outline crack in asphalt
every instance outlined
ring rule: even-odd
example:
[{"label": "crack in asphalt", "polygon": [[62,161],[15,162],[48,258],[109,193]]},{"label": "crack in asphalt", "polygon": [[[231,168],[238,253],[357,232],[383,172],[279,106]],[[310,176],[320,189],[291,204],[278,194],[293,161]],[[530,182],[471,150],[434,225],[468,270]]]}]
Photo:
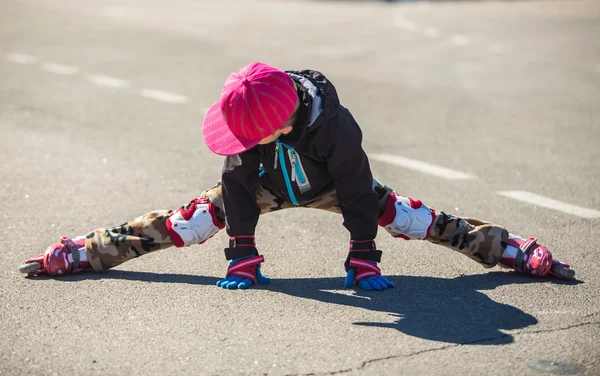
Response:
[{"label": "crack in asphalt", "polygon": [[[321,373],[319,373],[286,374],[286,376],[307,376],[330,375],[335,375],[354,371],[358,371],[363,369],[370,364],[381,361],[397,358],[407,358],[429,352],[438,351],[465,345],[469,345],[488,342],[512,336],[516,336],[524,334],[533,334],[548,333],[567,330],[584,326],[595,325],[600,325],[600,321],[594,321],[590,322],[575,324],[560,328],[547,329],[527,331],[521,331],[514,333],[493,337],[480,339],[456,344],[451,344],[435,348],[432,348],[415,352],[409,354],[395,355],[363,361],[361,365],[356,367],[344,369],[336,371]],[[586,317],[595,315],[595,314],[586,315]]]}]

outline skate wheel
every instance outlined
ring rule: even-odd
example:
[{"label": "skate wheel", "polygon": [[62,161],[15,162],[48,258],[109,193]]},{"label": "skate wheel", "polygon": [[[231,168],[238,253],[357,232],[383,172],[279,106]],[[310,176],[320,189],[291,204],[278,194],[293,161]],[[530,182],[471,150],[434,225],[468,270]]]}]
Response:
[{"label": "skate wheel", "polygon": [[30,273],[35,273],[40,270],[42,269],[42,265],[40,263],[34,262],[33,263],[29,263],[23,264],[19,267],[19,271],[23,273],[29,274]]},{"label": "skate wheel", "polygon": [[571,280],[575,278],[575,271],[562,265],[558,264],[554,264],[552,267],[552,273],[559,277],[564,279]]}]

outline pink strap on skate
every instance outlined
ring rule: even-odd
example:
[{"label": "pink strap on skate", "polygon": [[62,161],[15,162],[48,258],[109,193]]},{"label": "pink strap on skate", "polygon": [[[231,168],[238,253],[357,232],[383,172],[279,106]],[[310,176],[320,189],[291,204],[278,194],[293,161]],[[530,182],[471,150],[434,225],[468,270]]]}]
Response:
[{"label": "pink strap on skate", "polygon": [[256,282],[256,273],[257,265],[261,264],[264,260],[264,256],[262,254],[257,256],[253,257],[242,260],[230,266],[228,269],[226,276],[235,276],[251,280],[252,282]]},{"label": "pink strap on skate", "polygon": [[354,258],[351,258],[350,261],[349,266],[356,269],[354,282],[356,283],[363,279],[374,276],[382,276],[381,271],[379,267],[371,262]]},{"label": "pink strap on skate", "polygon": [[72,256],[73,260],[72,268],[75,269],[79,269],[80,267],[80,255],[79,250],[77,246],[73,240],[66,236],[61,236],[60,241],[67,249]]},{"label": "pink strap on skate", "polygon": [[537,238],[531,237],[526,240],[521,244],[519,246],[515,261],[513,265],[517,271],[524,272],[528,257],[532,257],[531,254],[528,254],[528,251],[531,247],[533,251],[536,244]]},{"label": "pink strap on skate", "polygon": [[536,245],[537,239],[536,237],[530,237],[519,246],[519,249],[525,253],[526,253],[529,248]]}]

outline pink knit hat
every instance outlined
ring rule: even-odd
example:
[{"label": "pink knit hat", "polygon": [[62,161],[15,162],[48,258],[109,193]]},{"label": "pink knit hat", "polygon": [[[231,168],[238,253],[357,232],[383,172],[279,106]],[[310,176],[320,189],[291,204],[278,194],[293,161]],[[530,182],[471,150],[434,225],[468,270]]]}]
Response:
[{"label": "pink knit hat", "polygon": [[202,126],[203,136],[208,148],[216,154],[228,156],[241,153],[257,145],[261,139],[269,136],[282,126],[292,113],[298,100],[298,96],[293,81],[285,72],[263,63],[255,62],[242,68],[239,72],[230,74],[223,87],[220,99],[209,110],[206,115]]}]

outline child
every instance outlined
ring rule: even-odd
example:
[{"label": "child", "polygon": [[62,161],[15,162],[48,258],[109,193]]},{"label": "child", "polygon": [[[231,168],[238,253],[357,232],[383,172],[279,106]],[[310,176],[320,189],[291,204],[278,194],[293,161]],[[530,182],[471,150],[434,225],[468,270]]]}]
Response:
[{"label": "child", "polygon": [[379,225],[393,236],[404,239],[423,239],[452,248],[486,267],[500,266],[514,269],[524,274],[541,277],[550,274],[563,278],[574,278],[574,272],[568,265],[553,259],[549,249],[538,244],[536,238],[521,238],[494,224],[471,218],[462,218],[431,209],[418,200],[404,196],[381,184],[372,176],[367,156],[361,145],[363,133],[348,110],[340,104],[335,88],[321,73],[309,70],[285,72],[265,64],[255,62],[230,75],[223,86],[221,97],[209,110],[203,122],[203,137],[209,149],[225,158],[221,179],[216,185],[176,211],[153,211],[122,225],[106,229],[97,229],[85,236],[72,239],[65,237],[37,257],[26,261],[20,270],[31,275],[41,274],[58,275],[88,270],[103,271],[144,254],[171,246],[182,247],[204,242],[225,227],[230,239],[224,255],[231,261],[225,278],[216,283],[224,289],[246,288],[255,283],[270,283],[261,273],[260,265],[265,260],[258,252],[254,238],[255,228],[261,214],[297,206],[320,209],[342,214],[345,226],[350,233],[349,253],[344,265],[347,272],[345,287],[356,285],[365,290],[384,290],[395,285],[382,276],[379,267],[383,251],[377,250],[374,240]]}]

